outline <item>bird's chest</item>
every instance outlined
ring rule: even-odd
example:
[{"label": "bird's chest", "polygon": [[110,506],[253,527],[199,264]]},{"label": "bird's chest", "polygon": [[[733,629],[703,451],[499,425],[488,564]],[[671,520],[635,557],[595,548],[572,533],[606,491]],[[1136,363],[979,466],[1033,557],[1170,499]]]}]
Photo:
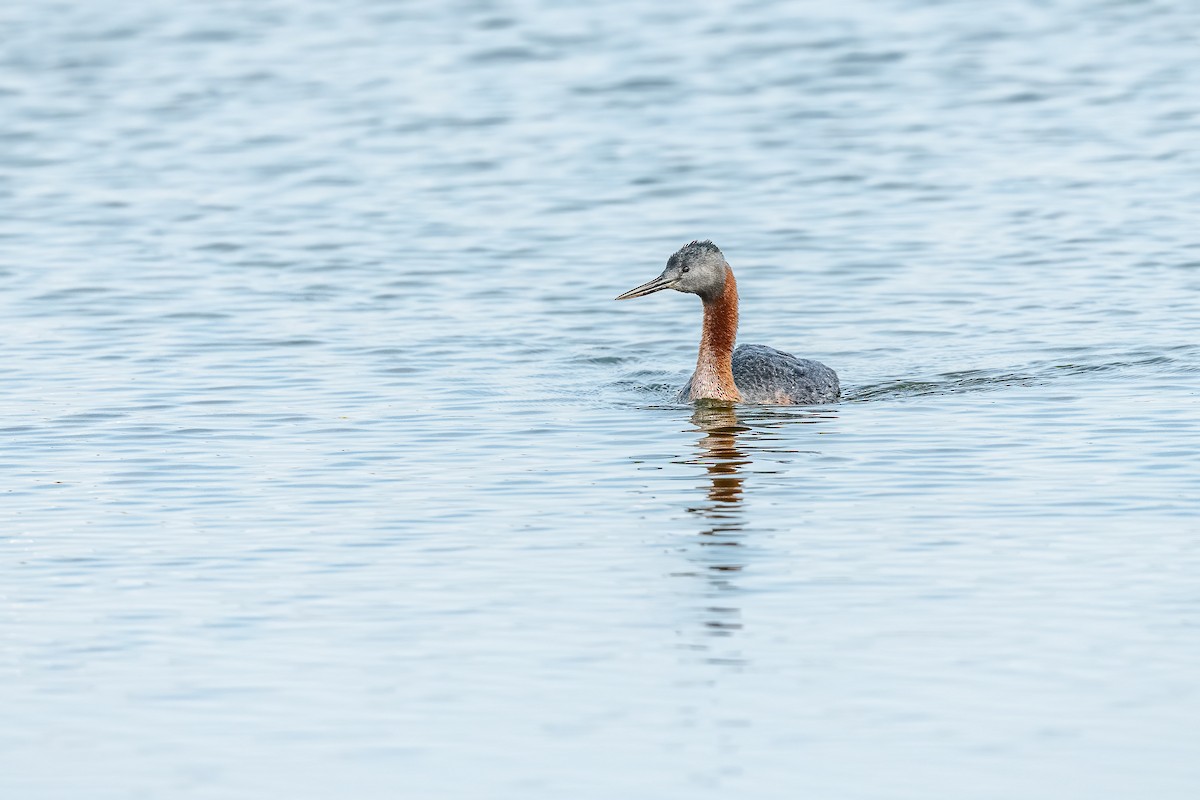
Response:
[{"label": "bird's chest", "polygon": [[726,375],[714,365],[701,364],[697,368],[692,378],[690,400],[708,399],[721,400],[736,402],[741,400],[740,394],[732,379],[732,374]]}]

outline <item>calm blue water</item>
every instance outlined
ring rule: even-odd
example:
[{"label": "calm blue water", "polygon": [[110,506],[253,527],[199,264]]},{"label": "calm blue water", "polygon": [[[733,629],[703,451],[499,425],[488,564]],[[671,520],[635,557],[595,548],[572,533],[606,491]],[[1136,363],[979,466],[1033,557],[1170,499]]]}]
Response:
[{"label": "calm blue water", "polygon": [[[0,634],[0,795],[7,798],[913,798],[1194,798],[1200,790],[1200,343],[1200,82],[1195,81],[1200,6],[1165,2],[712,2],[699,9],[620,1],[589,8],[545,2],[33,2],[0,9]],[[618,305],[613,296],[656,275],[673,249],[693,238],[715,239],[737,271],[743,301],[741,337],[822,360],[839,370],[847,398],[824,409],[694,408],[671,402],[695,361],[699,303],[672,292]]]}]

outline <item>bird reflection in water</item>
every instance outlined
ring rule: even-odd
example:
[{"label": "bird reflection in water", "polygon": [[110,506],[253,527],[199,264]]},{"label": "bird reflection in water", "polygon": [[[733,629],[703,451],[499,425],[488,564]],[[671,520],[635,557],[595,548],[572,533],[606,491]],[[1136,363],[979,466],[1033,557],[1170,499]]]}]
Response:
[{"label": "bird reflection in water", "polygon": [[745,477],[742,469],[752,462],[738,445],[738,437],[750,429],[741,423],[733,405],[699,405],[690,420],[703,436],[697,444],[697,454],[684,463],[703,465],[708,477],[705,502],[688,510],[704,519],[705,524],[698,537],[694,557],[703,571],[684,573],[692,576],[703,575],[708,581],[707,602],[702,609],[702,640],[686,646],[690,649],[705,652],[709,663],[741,665],[745,662],[737,651],[721,652],[714,640],[731,637],[742,627],[741,610],[733,600],[739,590],[737,577],[744,567],[742,553],[745,522],[742,505]]},{"label": "bird reflection in water", "polygon": [[751,559],[761,560],[772,531],[754,524],[751,537],[745,505],[746,479],[757,456],[761,463],[752,472],[761,476],[776,471],[769,462],[772,457],[790,458],[803,451],[780,445],[795,438],[781,436],[782,429],[798,424],[824,424],[837,417],[827,409],[783,413],[753,409],[741,411],[755,422],[753,429],[743,421],[734,405],[699,403],[690,419],[700,436],[693,455],[680,463],[704,467],[703,501],[687,510],[702,521],[701,530],[683,551],[696,567],[677,576],[704,579],[704,603],[700,608],[700,636],[688,636],[684,647],[704,654],[704,660],[713,664],[742,665],[747,663],[734,636],[743,628],[739,598],[743,590],[743,571]]}]

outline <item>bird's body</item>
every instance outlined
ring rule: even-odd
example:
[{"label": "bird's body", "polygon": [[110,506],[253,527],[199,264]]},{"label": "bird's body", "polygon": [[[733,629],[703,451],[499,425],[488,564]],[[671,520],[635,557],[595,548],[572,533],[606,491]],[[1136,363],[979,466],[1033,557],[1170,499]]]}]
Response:
[{"label": "bird's body", "polygon": [[675,253],[659,277],[618,297],[624,299],[641,296],[669,288],[699,295],[703,301],[704,319],[696,370],[678,395],[679,402],[710,400],[758,404],[805,405],[829,403],[837,400],[841,391],[835,371],[818,362],[800,358],[763,345],[743,345],[734,349],[739,314],[737,284],[732,271],[719,249],[709,241],[690,243]]},{"label": "bird's body", "polygon": [[[840,394],[839,380],[834,370],[817,361],[799,358],[765,345],[745,344],[737,347],[732,354],[731,372],[742,402],[751,404],[808,405],[836,402]],[[693,402],[692,390],[694,375],[677,395],[677,402]]]}]

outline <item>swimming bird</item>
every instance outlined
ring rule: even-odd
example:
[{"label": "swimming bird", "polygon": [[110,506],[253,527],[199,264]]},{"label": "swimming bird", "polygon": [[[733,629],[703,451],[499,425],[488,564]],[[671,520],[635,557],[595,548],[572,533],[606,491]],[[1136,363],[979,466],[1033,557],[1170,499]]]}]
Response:
[{"label": "swimming bird", "polygon": [[720,249],[709,240],[690,242],[672,255],[658,277],[615,298],[621,300],[639,297],[666,289],[699,295],[703,303],[703,325],[696,370],[676,398],[680,402],[711,400],[757,404],[821,404],[836,401],[841,393],[838,378],[834,371],[822,363],[800,358],[764,345],[742,345],[734,349],[738,322],[738,292],[733,272]]}]

